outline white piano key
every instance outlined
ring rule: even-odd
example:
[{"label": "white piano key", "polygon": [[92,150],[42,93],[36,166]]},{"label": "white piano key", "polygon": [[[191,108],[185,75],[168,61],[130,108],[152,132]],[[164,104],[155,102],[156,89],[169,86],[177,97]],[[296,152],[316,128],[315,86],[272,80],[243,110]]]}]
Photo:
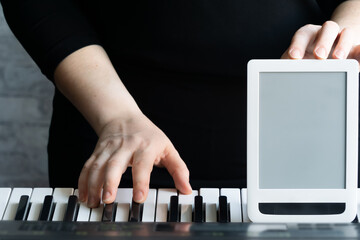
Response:
[{"label": "white piano key", "polygon": [[73,194],[74,189],[72,188],[56,188],[54,189],[53,198],[54,198],[55,208],[53,216],[52,221],[63,221],[67,206],[67,204],[69,196]]},{"label": "white piano key", "polygon": [[0,188],[0,220],[2,220],[7,204],[10,196],[11,190],[11,188]]},{"label": "white piano key", "polygon": [[230,222],[242,222],[241,200],[240,195],[240,189],[230,188],[222,188],[220,191],[220,195],[222,196],[226,196],[230,210]]},{"label": "white piano key", "polygon": [[51,188],[34,188],[30,201],[31,205],[27,219],[29,221],[37,221],[39,218],[43,203],[46,195],[52,195],[53,189]]},{"label": "white piano key", "polygon": [[242,208],[242,212],[243,222],[250,222],[250,220],[247,213],[248,212],[247,209],[247,190],[248,189],[244,188],[242,189],[241,190],[241,194]]},{"label": "white piano key", "polygon": [[3,220],[14,220],[15,218],[16,213],[18,205],[19,202],[22,195],[26,195],[30,197],[31,197],[32,189],[30,188],[14,188],[12,192],[3,217]]},{"label": "white piano key", "polygon": [[192,194],[187,195],[181,194],[179,194],[180,213],[180,222],[192,222],[192,217],[194,205],[194,197],[198,195],[198,191],[193,189]]},{"label": "white piano key", "polygon": [[116,214],[115,217],[115,222],[127,222],[129,219],[129,215],[131,207],[132,199],[132,195],[133,189],[131,188],[121,188],[117,190],[117,194],[115,200],[115,202],[117,202]]},{"label": "white piano key", "polygon": [[[90,217],[89,221],[92,222],[100,222],[102,221],[102,217],[104,209],[104,204],[102,200],[102,198],[101,197],[99,207],[95,208],[92,208],[90,213]],[[102,197],[102,193],[101,191],[101,195]]]},{"label": "white piano key", "polygon": [[[79,206],[78,213],[76,221],[80,222],[85,222],[89,221],[91,209],[87,207],[86,203],[80,202],[79,200]],[[79,196],[78,189],[76,189],[74,193],[78,198]]]},{"label": "white piano key", "polygon": [[156,212],[155,221],[158,222],[167,222],[167,219],[170,202],[170,197],[173,196],[177,196],[177,190],[175,189],[167,189],[163,188],[162,190],[161,187],[158,191],[157,200]]},{"label": "white piano key", "polygon": [[143,205],[143,211],[142,222],[154,222],[155,216],[156,200],[157,194],[157,190],[155,189],[149,189],[148,195]]},{"label": "white piano key", "polygon": [[102,218],[104,207],[103,203],[101,202],[98,208],[92,208],[91,210],[90,217],[89,221],[92,222],[101,222],[102,220]]},{"label": "white piano key", "polygon": [[217,220],[218,201],[219,197],[219,189],[215,188],[200,188],[200,196],[204,197],[203,198],[203,201],[205,205],[205,222],[216,222]]}]

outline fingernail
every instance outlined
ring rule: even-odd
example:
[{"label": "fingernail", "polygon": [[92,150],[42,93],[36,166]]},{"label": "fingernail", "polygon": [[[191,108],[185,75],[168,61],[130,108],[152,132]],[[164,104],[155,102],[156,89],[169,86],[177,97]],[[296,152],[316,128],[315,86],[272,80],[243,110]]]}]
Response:
[{"label": "fingernail", "polygon": [[301,54],[299,50],[295,48],[296,49],[291,49],[289,52],[289,53],[292,58],[297,58],[295,59],[301,58]]},{"label": "fingernail", "polygon": [[144,199],[143,198],[144,195],[142,191],[139,191],[135,192],[135,193],[133,197],[133,200],[136,202],[140,202]]},{"label": "fingernail", "polygon": [[334,52],[334,56],[339,59],[344,59],[345,58],[345,54],[344,51],[341,50],[337,50]]},{"label": "fingernail", "polygon": [[316,49],[315,52],[318,57],[324,59],[326,58],[326,52],[324,48],[322,47],[320,47]]},{"label": "fingernail", "polygon": [[103,196],[103,200],[104,202],[108,202],[109,201],[111,197],[111,193],[108,191],[106,191]]}]

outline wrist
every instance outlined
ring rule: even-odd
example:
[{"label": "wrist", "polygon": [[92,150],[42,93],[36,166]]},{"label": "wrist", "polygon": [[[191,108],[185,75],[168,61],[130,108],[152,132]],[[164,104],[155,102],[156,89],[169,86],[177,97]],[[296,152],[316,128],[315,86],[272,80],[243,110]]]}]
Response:
[{"label": "wrist", "polygon": [[124,109],[121,110],[116,112],[112,112],[112,114],[105,115],[101,116],[97,119],[97,123],[93,125],[93,127],[98,136],[105,131],[111,130],[109,131],[114,132],[124,132],[128,125],[137,120],[142,119],[146,116],[142,113],[142,112],[137,106],[136,108],[132,108]]}]

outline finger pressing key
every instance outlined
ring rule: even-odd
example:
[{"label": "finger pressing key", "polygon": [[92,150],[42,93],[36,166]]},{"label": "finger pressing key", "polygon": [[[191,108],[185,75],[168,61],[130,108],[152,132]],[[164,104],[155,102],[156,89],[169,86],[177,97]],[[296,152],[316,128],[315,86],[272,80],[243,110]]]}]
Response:
[{"label": "finger pressing key", "polygon": [[105,170],[105,179],[103,195],[103,202],[109,204],[115,201],[117,189],[119,185],[122,175],[126,170],[128,166],[128,164],[132,156],[132,152],[128,150],[124,149],[120,149],[122,150],[115,151],[107,163]]},{"label": "finger pressing key", "polygon": [[96,160],[96,156],[93,154],[86,162],[83,167],[79,177],[78,183],[79,199],[82,202],[86,202],[88,197],[88,193],[87,182],[89,171],[93,162]]},{"label": "finger pressing key", "polygon": [[146,199],[149,189],[150,177],[153,167],[155,157],[156,158],[155,154],[151,153],[147,151],[139,151],[135,152],[132,166],[133,184],[133,200],[138,203],[143,203]]},{"label": "finger pressing key", "polygon": [[90,169],[88,176],[87,182],[88,186],[87,185],[88,191],[88,207],[93,208],[98,206],[100,202],[101,195],[101,191],[104,183],[104,177],[105,165],[110,156],[109,152],[105,151],[103,151],[93,163]]},{"label": "finger pressing key", "polygon": [[192,193],[192,189],[189,182],[189,171],[186,165],[179,155],[175,148],[172,146],[167,153],[165,158],[162,162],[162,163],[168,171],[172,177],[174,181],[176,188],[183,194],[190,194]]}]

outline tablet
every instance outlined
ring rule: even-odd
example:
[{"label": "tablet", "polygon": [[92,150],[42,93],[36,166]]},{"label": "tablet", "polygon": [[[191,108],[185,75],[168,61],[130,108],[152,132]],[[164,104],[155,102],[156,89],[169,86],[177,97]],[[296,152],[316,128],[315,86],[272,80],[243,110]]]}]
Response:
[{"label": "tablet", "polygon": [[254,222],[351,222],[356,216],[357,200],[358,124],[358,62],[354,60],[251,60],[248,64],[248,97],[247,134],[247,168],[248,212],[249,218]]}]

